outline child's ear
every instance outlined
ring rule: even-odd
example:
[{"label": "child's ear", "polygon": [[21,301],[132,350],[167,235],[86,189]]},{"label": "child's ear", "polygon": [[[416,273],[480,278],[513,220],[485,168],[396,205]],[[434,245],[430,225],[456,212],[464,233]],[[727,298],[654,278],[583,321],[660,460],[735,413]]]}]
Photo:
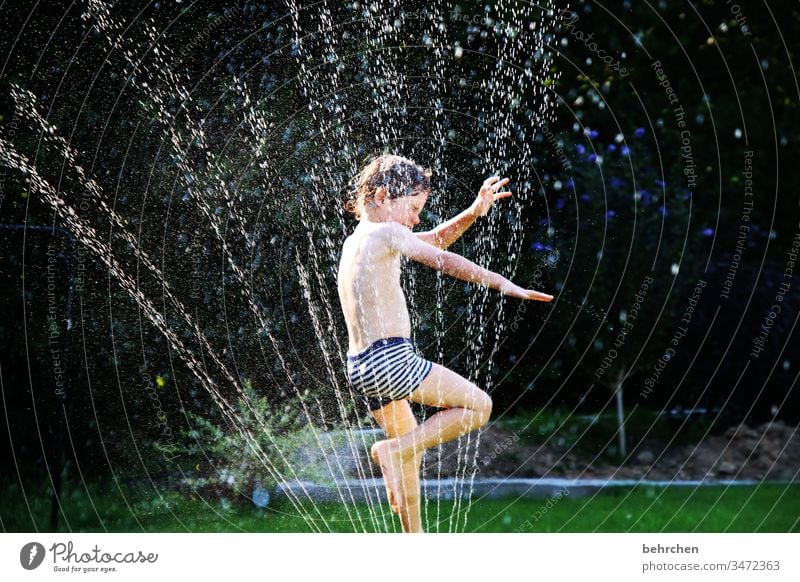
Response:
[{"label": "child's ear", "polygon": [[379,205],[383,203],[387,197],[387,193],[386,188],[382,186],[377,188],[373,197],[376,205]]}]

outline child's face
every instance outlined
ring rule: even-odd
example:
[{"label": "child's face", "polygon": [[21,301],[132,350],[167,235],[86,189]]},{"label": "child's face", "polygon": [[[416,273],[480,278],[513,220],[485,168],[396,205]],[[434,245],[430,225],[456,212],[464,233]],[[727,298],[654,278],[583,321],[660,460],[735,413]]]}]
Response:
[{"label": "child's face", "polygon": [[428,198],[428,193],[424,191],[411,196],[405,196],[389,200],[390,204],[388,219],[401,224],[412,230],[420,221],[419,216]]}]

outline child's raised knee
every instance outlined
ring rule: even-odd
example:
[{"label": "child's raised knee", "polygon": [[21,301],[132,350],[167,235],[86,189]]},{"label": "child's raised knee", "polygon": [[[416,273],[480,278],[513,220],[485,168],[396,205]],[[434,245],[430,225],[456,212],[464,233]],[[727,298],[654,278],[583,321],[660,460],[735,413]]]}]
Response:
[{"label": "child's raised knee", "polygon": [[490,418],[492,410],[492,401],[490,396],[485,392],[479,389],[476,389],[477,395],[474,402],[473,409],[478,416],[479,427],[487,423]]}]

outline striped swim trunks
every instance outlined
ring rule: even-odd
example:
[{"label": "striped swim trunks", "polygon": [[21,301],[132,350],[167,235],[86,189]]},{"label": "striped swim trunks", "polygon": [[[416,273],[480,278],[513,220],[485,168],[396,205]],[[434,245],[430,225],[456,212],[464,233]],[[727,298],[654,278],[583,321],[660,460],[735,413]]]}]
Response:
[{"label": "striped swim trunks", "polygon": [[347,375],[352,385],[364,395],[362,399],[370,410],[378,409],[390,401],[407,398],[421,383],[432,369],[432,363],[418,355],[411,339],[400,337],[391,337],[376,341],[358,354],[347,357]]}]

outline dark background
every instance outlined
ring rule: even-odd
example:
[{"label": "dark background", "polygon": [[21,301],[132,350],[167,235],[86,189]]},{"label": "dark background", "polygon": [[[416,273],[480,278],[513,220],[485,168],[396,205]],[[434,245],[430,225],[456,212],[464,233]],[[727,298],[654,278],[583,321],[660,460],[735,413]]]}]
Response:
[{"label": "dark background", "polygon": [[[369,152],[384,149],[403,153],[434,169],[434,194],[424,228],[467,207],[483,178],[497,171],[512,178],[516,200],[473,229],[452,250],[558,296],[550,306],[506,301],[500,314],[498,296],[410,268],[413,317],[422,351],[490,387],[498,415],[542,407],[589,413],[613,411],[613,391],[621,381],[628,410],[702,410],[717,430],[776,418],[797,423],[797,274],[784,278],[792,242],[800,234],[797,167],[790,156],[798,141],[798,56],[791,29],[800,17],[798,3],[724,2],[576,2],[571,28],[560,25],[545,37],[545,55],[525,54],[524,27],[516,61],[502,63],[511,6],[461,1],[457,18],[447,5],[434,17],[410,18],[375,47],[362,7],[344,3],[326,12],[304,5],[293,20],[281,3],[119,2],[106,29],[80,17],[86,6],[18,2],[2,5],[0,137],[31,163],[113,253],[116,269],[126,272],[191,352],[201,357],[206,350],[163,293],[166,280],[233,375],[277,411],[308,401],[314,422],[336,425],[339,412],[330,385],[343,386],[344,329],[334,291],[338,247],[355,222],[340,211],[347,178]],[[83,472],[131,474],[173,471],[163,449],[189,437],[195,414],[226,428],[226,418],[182,358],[96,249],[90,249],[22,171],[3,166],[0,223],[49,227],[56,230],[0,229],[0,375],[4,424],[0,439],[4,471],[71,460]],[[37,110],[76,153],[72,160],[19,110],[10,92],[15,85],[33,93]],[[608,356],[646,276],[652,280],[624,344]],[[220,367],[203,356],[204,369],[231,402],[241,397]],[[263,144],[254,143],[244,91],[263,117]],[[162,279],[145,269],[123,229],[161,266]],[[672,344],[698,282],[705,281],[685,334]],[[683,130],[689,134],[694,182],[684,175]],[[209,216],[216,216],[234,260],[228,263]],[[554,101],[545,127],[535,114],[545,93]],[[672,104],[652,65],[658,60],[678,101]],[[752,197],[745,196],[745,152],[752,152]],[[423,37],[442,22],[445,44],[426,44]],[[790,283],[776,318],[768,317],[782,282]],[[620,61],[626,75],[598,59],[599,48]],[[760,355],[752,352],[765,320],[771,327]],[[251,286],[240,293],[234,265],[243,269]],[[201,148],[190,132],[202,120],[205,144]],[[376,70],[392,76],[391,89],[375,81]],[[192,97],[190,106],[176,98],[181,83]],[[687,126],[679,129],[673,109],[682,106]],[[309,283],[301,284],[297,266],[307,266]],[[658,381],[646,396],[643,390],[658,369]],[[556,13],[535,15],[538,21],[554,21]],[[400,11],[384,6],[387,23]],[[54,350],[59,350],[62,371],[54,368]],[[404,3],[407,12],[433,9]],[[536,75],[518,84],[526,67]],[[125,222],[109,220],[108,206]],[[299,44],[292,30],[308,31]],[[102,195],[86,187],[91,176]],[[452,58],[456,42],[464,55]],[[675,352],[658,367],[671,345]]]}]

